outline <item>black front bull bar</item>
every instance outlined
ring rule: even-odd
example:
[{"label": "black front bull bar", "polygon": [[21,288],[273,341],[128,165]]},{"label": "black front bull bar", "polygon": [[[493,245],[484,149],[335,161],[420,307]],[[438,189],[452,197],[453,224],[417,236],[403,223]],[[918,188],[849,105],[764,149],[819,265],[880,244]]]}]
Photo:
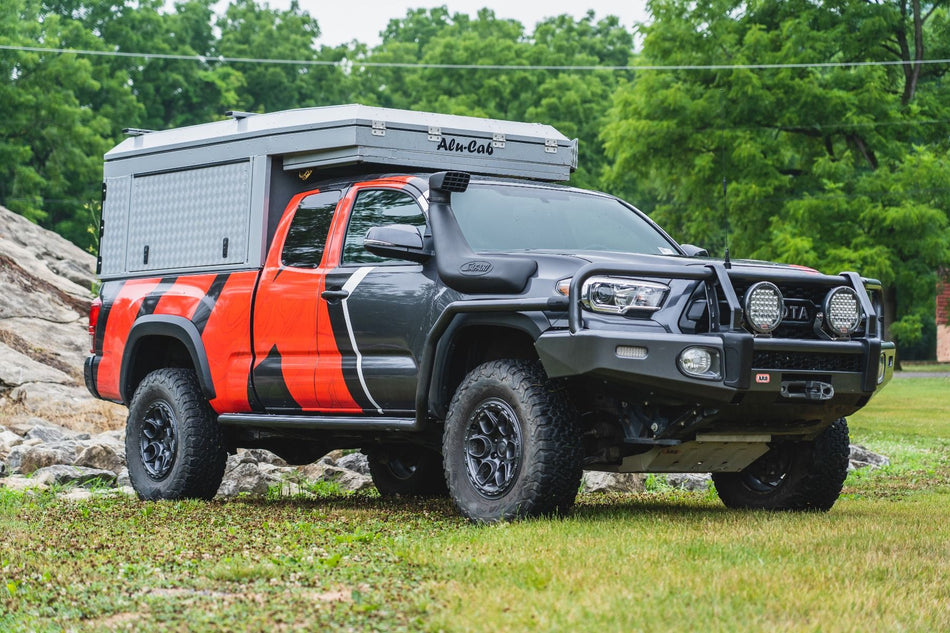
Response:
[{"label": "black front bull bar", "polygon": [[[569,338],[585,344],[576,346],[580,357],[588,356],[588,368],[596,363],[594,357],[609,352],[609,341],[597,352],[585,353],[584,348],[599,338],[617,334],[619,342],[626,333],[585,330],[580,298],[583,286],[592,276],[609,275],[655,279],[680,279],[701,281],[707,285],[709,297],[717,297],[714,286],[718,285],[728,313],[720,316],[717,301],[710,301],[710,333],[697,335],[671,334],[662,335],[648,334],[642,336],[668,347],[680,340],[684,347],[714,336],[721,340],[724,357],[723,387],[715,388],[707,382],[682,375],[666,375],[667,379],[693,384],[701,390],[720,391],[724,386],[727,391],[748,389],[752,380],[753,356],[755,351],[862,354],[860,390],[870,395],[886,380],[880,380],[882,350],[887,357],[885,367],[888,378],[892,371],[894,344],[881,341],[881,318],[871,301],[864,283],[879,288],[879,282],[863,279],[855,272],[845,272],[835,276],[778,268],[771,270],[756,269],[750,271],[729,269],[721,262],[681,266],[657,265],[618,265],[588,264],[577,271],[570,284],[568,311],[569,321]],[[770,281],[774,283],[807,283],[829,287],[846,286],[855,290],[866,319],[864,336],[853,340],[821,340],[777,339],[754,336],[742,327],[743,308],[731,281],[743,279],[753,281]],[[538,347],[543,356],[544,341],[538,340]],[[555,374],[566,375],[572,373],[563,368]],[[551,333],[565,343],[562,331],[561,336]],[[631,332],[632,339],[639,336]]]}]

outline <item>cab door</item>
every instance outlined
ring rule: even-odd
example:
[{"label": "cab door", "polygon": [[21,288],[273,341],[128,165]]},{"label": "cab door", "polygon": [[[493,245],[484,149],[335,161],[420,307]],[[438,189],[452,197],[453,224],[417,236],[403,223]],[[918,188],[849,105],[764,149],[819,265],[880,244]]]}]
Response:
[{"label": "cab door", "polygon": [[356,184],[347,196],[352,202],[345,231],[338,265],[327,272],[326,281],[330,321],[341,357],[344,379],[353,398],[367,414],[413,415],[419,361],[440,291],[433,263],[422,264],[379,257],[363,248],[363,239],[369,228],[390,224],[414,225],[423,237],[427,235],[426,220],[419,192],[407,182],[378,181]]}]

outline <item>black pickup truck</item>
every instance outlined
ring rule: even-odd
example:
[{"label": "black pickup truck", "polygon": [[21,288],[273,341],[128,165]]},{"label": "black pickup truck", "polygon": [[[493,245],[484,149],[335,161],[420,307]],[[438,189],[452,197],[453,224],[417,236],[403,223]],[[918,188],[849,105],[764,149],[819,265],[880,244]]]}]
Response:
[{"label": "black pickup truck", "polygon": [[845,417],[864,406],[893,375],[894,344],[882,340],[881,284],[850,272],[830,276],[796,266],[712,259],[696,246],[680,245],[636,208],[610,195],[532,181],[443,172],[362,175],[308,182],[291,198],[272,233],[263,266],[247,271],[189,273],[105,281],[91,323],[95,349],[86,364],[87,385],[95,395],[130,404],[127,449],[132,484],[143,498],[211,497],[221,479],[227,450],[260,446],[302,464],[334,448],[361,448],[367,455],[380,494],[450,494],[465,517],[486,522],[555,513],[571,507],[584,469],[623,472],[711,472],[718,494],[728,507],[827,511],[838,498],[847,470],[849,441]]}]

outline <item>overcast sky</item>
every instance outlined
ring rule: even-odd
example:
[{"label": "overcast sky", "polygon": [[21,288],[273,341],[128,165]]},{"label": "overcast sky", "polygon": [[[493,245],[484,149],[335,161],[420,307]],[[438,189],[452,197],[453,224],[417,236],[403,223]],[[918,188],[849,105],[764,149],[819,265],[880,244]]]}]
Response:
[{"label": "overcast sky", "polygon": [[[584,16],[589,9],[593,9],[599,18],[609,15],[617,15],[625,27],[630,28],[635,22],[643,21],[648,17],[645,8],[646,0],[603,0],[596,2],[589,0],[510,0],[506,2],[494,0],[454,0],[423,2],[407,2],[403,0],[341,0],[334,2],[323,0],[298,0],[300,6],[318,20],[321,31],[320,44],[335,45],[356,39],[371,46],[379,43],[379,32],[383,30],[390,19],[404,17],[408,9],[423,8],[446,5],[451,13],[461,12],[473,15],[481,8],[487,7],[493,9],[498,17],[516,19],[530,32],[538,21],[544,18],[566,13],[579,18]],[[270,7],[284,9],[289,8],[290,0],[269,0]]]}]

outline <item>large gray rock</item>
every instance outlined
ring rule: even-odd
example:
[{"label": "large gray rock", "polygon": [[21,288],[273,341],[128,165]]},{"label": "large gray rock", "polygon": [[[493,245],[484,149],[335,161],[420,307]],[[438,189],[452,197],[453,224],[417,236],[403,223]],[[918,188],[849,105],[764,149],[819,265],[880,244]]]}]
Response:
[{"label": "large gray rock", "polygon": [[888,457],[873,452],[862,446],[853,444],[850,445],[849,466],[849,470],[854,470],[862,468],[877,468],[889,465],[890,461]]},{"label": "large gray rock", "polygon": [[26,434],[30,432],[34,428],[40,426],[57,426],[39,417],[30,416],[22,419],[12,420],[6,423],[6,426],[8,430],[15,433],[20,436],[25,438]]},{"label": "large gray rock", "polygon": [[289,466],[284,459],[273,453],[264,449],[254,448],[256,449],[243,449],[239,450],[240,460],[245,462],[252,461],[255,463],[264,463],[282,467]]},{"label": "large gray rock", "polygon": [[17,283],[23,290],[48,292],[56,300],[76,312],[76,301],[88,301],[90,289],[95,281],[94,269],[95,257],[60,236],[37,225],[5,208],[0,207],[0,253],[10,259],[16,267],[23,271],[27,277],[10,280],[10,283]]},{"label": "large gray rock", "polygon": [[258,496],[266,494],[270,486],[278,482],[270,482],[269,476],[265,475],[255,462],[236,463],[233,467],[227,469],[221,484],[217,492],[217,496],[226,497],[233,497],[243,493]]},{"label": "large gray rock", "polygon": [[0,355],[0,417],[6,427],[31,416],[39,415],[73,428],[101,429],[118,423],[123,417],[118,406],[95,400],[84,388],[82,374],[83,358],[88,354],[89,340],[87,329],[88,309],[93,296],[95,258],[61,237],[0,206]]},{"label": "large gray rock", "polygon": [[[74,381],[72,377],[61,371],[40,362],[0,342],[0,391],[12,391],[17,388],[34,383],[68,384]],[[10,394],[15,401],[22,401],[21,394]]]},{"label": "large gray rock", "polygon": [[74,434],[68,434],[65,428],[49,425],[51,426],[37,426],[26,432],[24,439],[38,439],[44,443],[49,443],[61,441]]},{"label": "large gray rock", "polygon": [[24,439],[23,437],[11,431],[5,429],[0,432],[0,457],[6,457],[13,448],[23,443]]},{"label": "large gray rock", "polygon": [[124,468],[126,463],[124,451],[118,451],[113,445],[93,443],[88,445],[80,451],[72,465],[110,471],[117,474]]},{"label": "large gray rock", "polygon": [[3,478],[0,482],[0,487],[9,489],[20,492],[26,492],[39,489],[40,490],[45,489],[47,486],[36,481],[32,476],[30,477],[19,475],[14,475]]},{"label": "large gray rock", "polygon": [[612,492],[627,493],[644,491],[644,476],[638,473],[615,473],[595,471],[585,471],[582,478],[581,489],[586,493],[605,493]]},{"label": "large gray rock", "polygon": [[283,493],[291,493],[300,490],[289,481],[294,469],[271,462],[284,463],[282,459],[267,451],[255,449],[239,452],[238,454],[229,456],[226,464],[224,476],[217,492],[218,497],[232,497],[244,494],[255,496],[263,495],[273,488]]},{"label": "large gray rock", "polygon": [[371,477],[343,468],[325,463],[321,461],[298,468],[299,475],[306,481],[323,481],[333,483],[340,487],[343,491],[358,491],[370,489],[373,485]]},{"label": "large gray rock", "polygon": [[1,459],[0,462],[0,477],[4,477],[7,476],[7,467],[5,463]]},{"label": "large gray rock", "polygon": [[711,476],[707,473],[672,473],[666,475],[666,481],[668,485],[678,489],[694,492],[704,492],[710,489],[711,484]]},{"label": "large gray rock", "polygon": [[32,476],[35,481],[46,486],[71,484],[82,485],[99,485],[114,486],[116,478],[115,473],[108,471],[97,469],[63,465],[60,464],[46,467],[36,470]]},{"label": "large gray rock", "polygon": [[33,440],[28,440],[14,447],[9,453],[6,458],[8,465],[12,471],[24,474],[28,474],[39,468],[56,464],[71,464],[74,456],[72,452],[51,447]]},{"label": "large gray rock", "polygon": [[337,467],[350,470],[366,476],[370,475],[368,460],[367,456],[358,452],[343,455],[336,463]]}]

